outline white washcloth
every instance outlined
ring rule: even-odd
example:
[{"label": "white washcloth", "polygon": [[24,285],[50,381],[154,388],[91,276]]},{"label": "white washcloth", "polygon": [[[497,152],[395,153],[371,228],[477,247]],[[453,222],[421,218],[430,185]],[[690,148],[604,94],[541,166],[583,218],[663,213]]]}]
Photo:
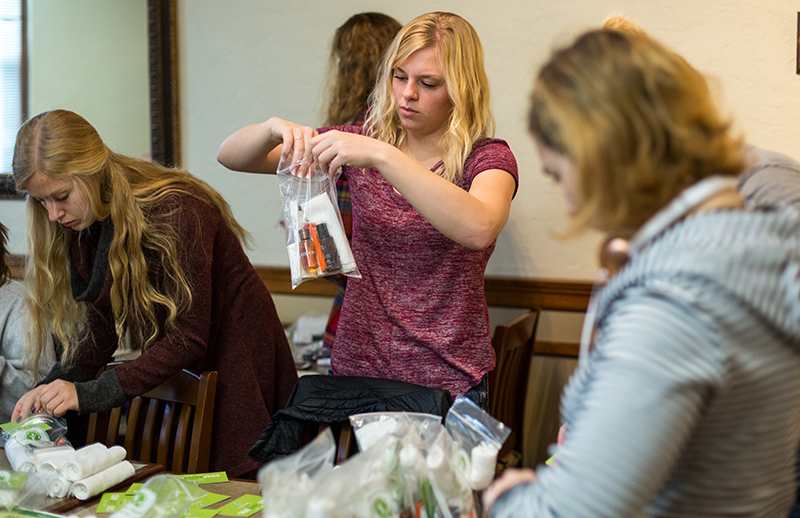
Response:
[{"label": "white washcloth", "polygon": [[106,450],[106,446],[100,443],[93,443],[77,450],[61,455],[48,458],[39,463],[38,470],[39,472],[49,474],[61,474],[63,466],[70,459],[79,454],[83,456],[97,454]]},{"label": "white washcloth", "polygon": [[482,442],[471,450],[471,469],[469,473],[470,484],[473,490],[481,490],[487,488],[491,483],[494,478],[496,467],[498,453],[499,451],[497,447],[486,442]]},{"label": "white washcloth", "polygon": [[325,223],[338,251],[343,273],[348,273],[357,270],[354,258],[339,218],[336,213],[328,193],[322,193],[301,204],[301,208],[303,211],[307,220],[316,224]]},{"label": "white washcloth", "polygon": [[87,448],[79,449],[64,462],[61,468],[61,473],[67,480],[74,481],[78,481],[86,478],[124,460],[127,453],[124,447],[118,446],[114,446],[107,449],[102,445],[102,449],[96,449]]},{"label": "white washcloth", "polygon": [[70,487],[73,484],[62,476],[58,475],[53,475],[50,479],[48,487],[48,493],[50,497],[58,498],[62,498],[66,497],[69,493]]},{"label": "white washcloth", "polygon": [[123,461],[89,477],[73,483],[70,492],[77,498],[81,500],[86,500],[125,480],[135,474],[135,469],[131,463],[127,461]]},{"label": "white washcloth", "polygon": [[51,458],[40,463],[37,469],[40,473],[48,474],[53,475],[60,475],[61,471],[61,467],[66,458],[64,458],[68,455],[63,455],[65,456]]},{"label": "white washcloth", "polygon": [[443,449],[437,445],[430,449],[426,458],[428,473],[432,483],[435,482],[442,491],[446,494],[453,494],[455,491],[455,481],[447,458]]},{"label": "white washcloth", "polygon": [[32,457],[25,461],[16,471],[24,473],[32,473],[37,471],[37,465],[35,460],[36,459]]},{"label": "white washcloth", "polygon": [[26,472],[35,472],[40,470],[40,466],[45,462],[58,457],[67,455],[75,451],[72,446],[64,445],[63,446],[51,447],[34,449],[32,453],[32,457],[21,466],[17,471]]},{"label": "white washcloth", "polygon": [[4,448],[6,456],[10,464],[13,471],[22,471],[21,468],[29,463],[35,463],[35,459],[33,457],[33,450],[21,444],[12,437],[6,441]]}]

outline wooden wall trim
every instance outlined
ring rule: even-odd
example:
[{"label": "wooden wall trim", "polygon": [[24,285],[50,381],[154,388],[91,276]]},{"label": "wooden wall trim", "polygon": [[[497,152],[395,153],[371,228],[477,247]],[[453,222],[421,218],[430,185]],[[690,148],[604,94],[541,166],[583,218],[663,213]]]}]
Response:
[{"label": "wooden wall trim", "polygon": [[564,342],[540,341],[534,341],[534,354],[549,355],[573,357],[578,357],[579,353],[580,343]]},{"label": "wooden wall trim", "polygon": [[319,278],[303,282],[297,288],[293,290],[291,284],[291,273],[289,268],[281,267],[255,266],[256,271],[271,293],[319,296],[335,296],[338,289],[338,285],[330,280],[323,278]]},{"label": "wooden wall trim", "polygon": [[[488,305],[498,307],[538,308],[544,310],[551,310],[585,312],[587,308],[593,285],[587,282],[563,280],[510,278],[504,277],[485,277],[485,291]],[[283,267],[255,266],[256,271],[271,293],[333,297],[339,286],[329,280],[322,278],[306,281],[292,291],[290,269]],[[24,275],[26,255],[7,255],[7,262],[11,270],[12,278],[21,279]]]},{"label": "wooden wall trim", "polygon": [[[506,277],[485,277],[485,291],[488,305],[499,307],[525,307],[552,310],[586,312],[593,285],[588,282],[564,280],[512,278]],[[290,269],[281,267],[256,266],[256,272],[272,293],[324,296],[334,296],[337,290],[337,285],[324,278],[306,281],[292,291]]]},{"label": "wooden wall trim", "polygon": [[556,310],[586,312],[593,287],[592,282],[551,279],[534,279],[499,277],[485,277],[485,292],[488,306],[507,307],[527,307],[548,310]]},{"label": "wooden wall trim", "polygon": [[148,42],[150,90],[151,150],[152,161],[171,167],[180,165],[179,115],[177,49],[177,20],[175,0],[148,0]]}]

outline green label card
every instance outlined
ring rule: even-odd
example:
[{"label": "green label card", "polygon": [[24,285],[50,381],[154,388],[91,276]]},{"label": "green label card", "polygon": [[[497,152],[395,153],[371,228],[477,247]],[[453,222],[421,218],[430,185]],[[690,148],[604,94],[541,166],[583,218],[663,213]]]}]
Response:
[{"label": "green label card", "polygon": [[215,504],[229,498],[229,496],[207,492],[207,494],[193,501],[192,506],[193,507],[203,508],[204,507]]},{"label": "green label card", "polygon": [[199,484],[228,482],[228,478],[226,472],[212,472],[210,473],[191,474],[181,475],[175,475],[179,478]]},{"label": "green label card", "polygon": [[180,518],[212,518],[218,514],[218,510],[214,509],[205,509],[197,507],[191,506]]},{"label": "green label card", "polygon": [[10,434],[14,431],[13,430],[17,428],[21,423],[16,421],[11,421],[0,425],[0,429]]},{"label": "green label card", "polygon": [[243,495],[234,501],[226,505],[219,509],[219,514],[227,516],[246,517],[250,516],[262,510],[264,506],[263,500],[260,495]]},{"label": "green label card", "polygon": [[15,488],[20,488],[24,486],[28,478],[28,474],[2,470],[0,473],[0,488],[4,489]]},{"label": "green label card", "polygon": [[133,495],[137,493],[144,485],[143,483],[133,483],[130,487],[130,488],[124,493],[128,495]]},{"label": "green label card", "polygon": [[109,513],[113,513],[119,511],[132,497],[132,495],[124,493],[104,493],[101,498],[101,500],[96,510],[96,514]]}]

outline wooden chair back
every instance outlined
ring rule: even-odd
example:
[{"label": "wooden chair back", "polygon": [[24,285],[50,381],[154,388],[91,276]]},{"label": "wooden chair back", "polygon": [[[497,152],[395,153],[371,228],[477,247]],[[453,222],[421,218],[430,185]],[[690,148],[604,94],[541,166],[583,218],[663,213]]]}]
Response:
[{"label": "wooden chair back", "polygon": [[521,459],[524,435],[523,430],[526,397],[528,390],[529,375],[539,311],[532,309],[508,323],[496,326],[492,341],[497,360],[495,369],[489,373],[489,406],[491,415],[511,427],[511,434],[504,444],[498,457],[505,467],[518,464]]},{"label": "wooden chair back", "polygon": [[[217,376],[217,371],[205,371],[199,376],[183,370],[151,391],[135,398],[125,405],[102,413],[94,413],[90,415],[87,443],[100,442],[108,446],[121,445],[127,449],[127,460],[161,464],[168,471],[174,473],[202,473],[208,471]],[[115,368],[117,364],[110,364],[105,368]]]},{"label": "wooden chair back", "polygon": [[328,423],[320,423],[315,435],[313,427],[307,426],[304,430],[303,444],[305,445],[312,441],[318,433],[322,432],[327,428],[331,428],[336,444],[334,464],[338,465],[343,463],[358,451],[355,434],[349,419],[332,424]]}]

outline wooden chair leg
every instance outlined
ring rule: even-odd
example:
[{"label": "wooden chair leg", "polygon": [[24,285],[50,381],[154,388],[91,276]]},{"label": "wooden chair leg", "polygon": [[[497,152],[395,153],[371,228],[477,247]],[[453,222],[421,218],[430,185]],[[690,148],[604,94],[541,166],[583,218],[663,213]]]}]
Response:
[{"label": "wooden chair leg", "polygon": [[337,452],[336,463],[337,465],[342,463],[349,458],[352,450],[352,442],[354,439],[354,433],[349,420],[340,422],[340,430],[339,439],[337,447]]}]

